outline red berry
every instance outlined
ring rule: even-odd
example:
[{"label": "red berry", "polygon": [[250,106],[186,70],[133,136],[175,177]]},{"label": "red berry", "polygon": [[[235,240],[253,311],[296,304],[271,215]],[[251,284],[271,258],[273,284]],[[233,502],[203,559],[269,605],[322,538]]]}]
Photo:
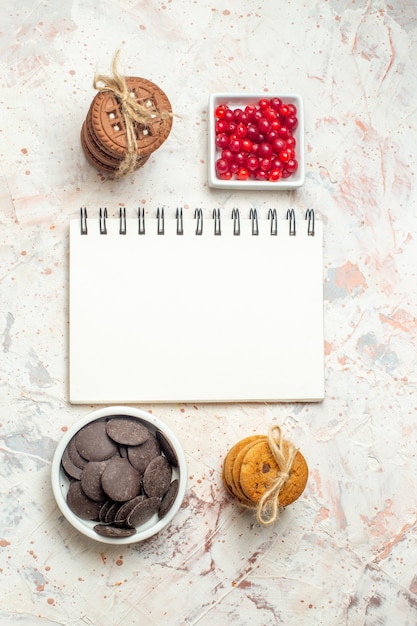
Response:
[{"label": "red berry", "polygon": [[294,136],[291,136],[287,138],[285,143],[287,148],[292,148],[294,149],[296,145],[296,140]]},{"label": "red berry", "polygon": [[264,117],[270,121],[270,122],[274,121],[277,117],[277,112],[270,106],[264,110]]},{"label": "red berry", "polygon": [[269,107],[270,103],[269,104],[269,100],[265,99],[260,99],[258,103],[259,108],[262,110],[263,110]]},{"label": "red berry", "polygon": [[242,120],[240,119],[243,112],[242,109],[238,108],[237,108],[233,110],[234,119],[236,122],[240,122]]},{"label": "red berry", "polygon": [[297,110],[296,106],[292,103],[290,103],[286,106],[288,106],[290,113],[290,115],[295,116],[297,115]]},{"label": "red berry", "polygon": [[272,182],[275,182],[281,179],[282,177],[282,171],[283,170],[275,168],[277,169],[271,169],[269,173],[268,180]]},{"label": "red berry", "polygon": [[246,152],[251,152],[253,147],[253,142],[249,139],[247,137],[241,140],[241,145],[242,149]]},{"label": "red berry", "polygon": [[278,112],[281,117],[286,117],[290,114],[290,110],[286,104],[281,104],[278,109]]},{"label": "red berry", "polygon": [[246,180],[249,178],[250,174],[248,170],[248,169],[241,167],[237,172],[237,178],[240,180]]},{"label": "red berry", "polygon": [[275,131],[279,129],[281,127],[281,123],[279,119],[275,119],[271,121],[271,131]]},{"label": "red berry", "polygon": [[216,170],[219,174],[223,174],[229,170],[229,163],[226,159],[222,158],[219,158],[216,162],[215,164]]},{"label": "red berry", "polygon": [[251,171],[252,172],[259,168],[259,158],[256,156],[252,154],[253,155],[249,155],[247,159],[246,164],[247,169]]},{"label": "red berry", "polygon": [[223,151],[222,149],[221,156],[222,158],[228,161],[232,161],[234,157],[234,155],[232,151],[228,149],[224,149]]},{"label": "red berry", "polygon": [[220,174],[219,173],[219,178],[223,180],[231,180],[233,175],[231,171],[227,171],[227,172]]},{"label": "red berry", "polygon": [[234,120],[234,116],[233,111],[228,108],[227,108],[224,113],[223,119],[224,118],[227,122],[231,122]]},{"label": "red berry", "polygon": [[245,137],[247,133],[247,126],[241,122],[239,122],[236,129],[236,136],[241,139]]},{"label": "red berry", "polygon": [[271,164],[271,170],[274,169],[278,169],[282,171],[284,168],[284,163],[277,158],[273,158]]},{"label": "red berry", "polygon": [[234,155],[234,163],[236,163],[239,167],[243,167],[246,166],[247,156],[244,152],[239,152]]},{"label": "red berry", "polygon": [[215,110],[215,114],[216,118],[221,119],[222,119],[225,117],[225,113],[228,108],[228,106],[224,104],[221,104],[217,106]]},{"label": "red berry", "polygon": [[263,112],[259,109],[255,109],[252,114],[251,117],[251,121],[255,124],[257,124],[259,120],[263,118]]},{"label": "red berry", "polygon": [[229,147],[231,151],[236,153],[240,151],[242,147],[242,142],[240,139],[236,138],[230,140]]},{"label": "red berry", "polygon": [[298,125],[298,121],[296,117],[291,115],[289,115],[286,119],[285,125],[292,131],[296,129]]},{"label": "red berry", "polygon": [[226,132],[230,135],[235,134],[236,132],[237,127],[237,123],[233,121],[227,123],[227,130]]},{"label": "red berry", "polygon": [[290,130],[285,126],[281,126],[278,130],[279,137],[284,138],[282,139],[287,139],[291,134]]},{"label": "red berry", "polygon": [[298,169],[298,163],[296,159],[292,158],[286,164],[286,170],[290,173],[292,174],[293,173]]},{"label": "red berry", "polygon": [[286,141],[283,139],[279,137],[272,142],[272,147],[274,151],[274,152],[278,154],[280,151],[286,148]]},{"label": "red berry", "polygon": [[256,125],[252,124],[251,124],[247,126],[246,138],[256,142],[258,141],[260,133]]},{"label": "red berry", "polygon": [[258,169],[257,171],[256,169],[255,176],[256,180],[265,181],[269,180],[268,179],[268,174],[264,171],[262,169]]},{"label": "red berry", "polygon": [[243,111],[251,115],[256,109],[256,106],[254,105],[247,105]]},{"label": "red berry", "polygon": [[261,158],[270,158],[272,155],[273,151],[272,147],[269,143],[265,142],[264,142],[259,145],[258,154]]},{"label": "red berry", "polygon": [[225,122],[225,121],[221,119],[216,121],[215,128],[216,133],[222,133],[227,131],[227,122]]},{"label": "red berry", "polygon": [[288,151],[286,150],[281,150],[279,153],[279,158],[283,163],[287,163],[290,159],[291,157]]},{"label": "red berry", "polygon": [[267,118],[263,117],[257,122],[257,126],[260,132],[260,133],[265,134],[269,132],[271,128],[271,123]]},{"label": "red berry", "polygon": [[216,146],[221,149],[227,147],[229,143],[229,136],[225,133],[221,133],[216,136]]},{"label": "red berry", "polygon": [[270,103],[271,107],[277,111],[281,105],[282,103],[281,99],[277,97],[275,97],[271,99]]},{"label": "red berry", "polygon": [[265,172],[269,172],[269,171],[271,168],[271,164],[272,162],[270,158],[262,158],[260,162],[260,169],[264,171]]}]

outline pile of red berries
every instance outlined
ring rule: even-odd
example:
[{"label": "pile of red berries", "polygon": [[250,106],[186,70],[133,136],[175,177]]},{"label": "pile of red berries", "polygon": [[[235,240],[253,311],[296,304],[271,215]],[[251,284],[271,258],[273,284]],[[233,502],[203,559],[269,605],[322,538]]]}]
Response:
[{"label": "pile of red berries", "polygon": [[215,110],[215,140],[216,148],[221,151],[220,157],[216,159],[215,166],[217,176],[221,179],[228,180],[235,178],[242,181],[250,179],[275,182],[291,176],[298,169],[298,163],[295,157],[296,140],[293,134],[298,124],[296,105],[284,103],[278,96],[271,99],[260,99],[257,104],[249,105],[244,108],[231,109],[227,104],[219,104]]}]

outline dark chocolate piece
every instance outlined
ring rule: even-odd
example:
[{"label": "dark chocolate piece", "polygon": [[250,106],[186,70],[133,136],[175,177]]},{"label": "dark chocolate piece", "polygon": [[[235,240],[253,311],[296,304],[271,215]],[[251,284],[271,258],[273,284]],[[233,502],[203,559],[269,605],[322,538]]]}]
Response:
[{"label": "dark chocolate piece", "polygon": [[118,456],[111,459],[104,470],[102,476],[102,486],[108,497],[118,502],[124,502],[133,498],[139,495],[141,487],[141,477],[138,471],[129,463],[128,459],[124,459]]},{"label": "dark chocolate piece", "polygon": [[147,427],[137,420],[127,417],[119,416],[121,417],[115,417],[109,420],[106,424],[106,431],[110,438],[120,444],[135,446],[142,444],[148,439],[150,433]]},{"label": "dark chocolate piece", "polygon": [[118,453],[117,444],[107,435],[106,428],[106,423],[103,421],[96,421],[88,424],[81,429],[75,436],[75,442],[77,450],[82,457],[90,461],[100,461],[108,459]]},{"label": "dark chocolate piece", "polygon": [[99,519],[99,512],[101,507],[101,503],[93,500],[86,495],[82,489],[80,481],[74,481],[70,484],[67,496],[67,503],[72,512],[74,512],[77,516],[81,518],[95,521]]},{"label": "dark chocolate piece", "polygon": [[137,533],[135,528],[119,527],[101,524],[94,525],[94,531],[98,534],[105,537],[114,538],[120,538],[132,536]]},{"label": "dark chocolate piece", "polygon": [[180,480],[176,479],[171,482],[167,491],[161,500],[161,504],[158,512],[159,518],[163,518],[168,512],[171,508],[177,496],[179,488],[179,481]]},{"label": "dark chocolate piece", "polygon": [[160,498],[165,494],[169,487],[172,476],[172,468],[167,459],[163,456],[157,456],[149,464],[146,469],[143,476],[143,488],[148,497],[156,497]]}]

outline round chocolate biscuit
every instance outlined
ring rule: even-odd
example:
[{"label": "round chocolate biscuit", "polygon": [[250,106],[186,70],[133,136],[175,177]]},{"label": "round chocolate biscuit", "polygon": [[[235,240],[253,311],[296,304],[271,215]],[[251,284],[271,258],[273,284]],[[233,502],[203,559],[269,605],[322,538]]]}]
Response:
[{"label": "round chocolate biscuit", "polygon": [[108,497],[117,502],[124,502],[139,495],[141,488],[141,477],[138,471],[132,466],[128,460],[120,457],[114,457],[108,463],[103,472],[101,482],[104,490]]},{"label": "round chocolate biscuit", "polygon": [[172,467],[168,460],[163,456],[159,456],[151,460],[144,472],[143,477],[143,489],[147,496],[161,498],[167,491],[171,482],[172,474]]},{"label": "round chocolate biscuit", "polygon": [[94,168],[107,174],[114,174],[115,169],[102,164],[100,160],[94,155],[91,152],[88,148],[86,142],[84,135],[85,128],[83,124],[80,137],[83,150],[85,156],[88,161]]},{"label": "round chocolate biscuit", "polygon": [[103,166],[110,167],[113,169],[115,169],[120,166],[122,159],[111,156],[107,154],[97,142],[92,134],[88,118],[87,117],[83,125],[83,136],[88,150]]},{"label": "round chocolate biscuit", "polygon": [[[91,108],[91,119],[93,130],[100,143],[116,157],[125,157],[127,150],[127,139],[125,123],[118,98],[110,91],[101,91],[94,97]],[[136,152],[139,156],[144,155],[149,155],[161,146],[168,136],[172,127],[172,116],[165,119],[151,119],[146,126],[135,124],[136,142]],[[132,77],[127,77],[126,81],[129,88],[139,103],[158,114],[164,112],[172,113],[171,105],[168,98],[161,88],[144,78]]]}]

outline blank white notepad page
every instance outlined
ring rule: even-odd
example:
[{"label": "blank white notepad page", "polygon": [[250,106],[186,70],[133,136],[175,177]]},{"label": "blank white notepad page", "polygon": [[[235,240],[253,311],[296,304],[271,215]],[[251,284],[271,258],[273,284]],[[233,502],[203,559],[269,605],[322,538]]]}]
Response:
[{"label": "blank white notepad page", "polygon": [[107,234],[100,234],[99,220],[88,218],[88,234],[81,234],[80,220],[72,220],[70,230],[70,401],[77,403],[320,401],[324,395],[323,336],[322,225],[316,220],[314,236],[307,236],[307,221],[297,220],[295,236],[289,236],[288,220],[278,220],[277,235],[271,235],[269,220],[259,220],[259,235],[252,235],[252,220],[240,218],[240,235],[234,235],[232,220],[222,216],[221,235],[215,235],[211,218],[204,220],[203,235],[195,234],[195,220],[184,219],[184,235],[178,235],[176,219],[164,219],[164,234],[157,234],[156,219],[147,218],[145,234],[138,234],[137,219],[126,219],[126,235],[119,234],[119,219],[107,219]]}]

